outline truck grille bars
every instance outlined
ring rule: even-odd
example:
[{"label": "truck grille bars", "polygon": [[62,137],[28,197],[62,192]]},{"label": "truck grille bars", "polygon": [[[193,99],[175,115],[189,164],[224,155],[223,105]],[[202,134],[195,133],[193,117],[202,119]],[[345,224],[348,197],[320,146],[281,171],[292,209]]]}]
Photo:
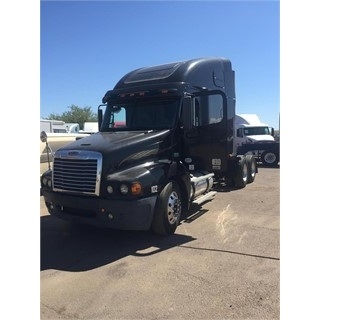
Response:
[{"label": "truck grille bars", "polygon": [[53,190],[63,192],[72,192],[99,196],[102,162],[102,156],[99,152],[76,150],[57,151],[53,163]]}]

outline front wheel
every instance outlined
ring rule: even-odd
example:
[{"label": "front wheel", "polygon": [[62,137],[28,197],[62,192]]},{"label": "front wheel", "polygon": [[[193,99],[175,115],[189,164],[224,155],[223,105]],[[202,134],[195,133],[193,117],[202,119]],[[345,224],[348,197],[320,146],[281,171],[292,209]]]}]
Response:
[{"label": "front wheel", "polygon": [[152,224],[152,228],[153,232],[159,235],[169,235],[174,233],[180,221],[182,210],[182,204],[181,193],[180,189],[178,185],[175,181],[170,181],[163,189],[159,195],[157,201],[153,220]]}]

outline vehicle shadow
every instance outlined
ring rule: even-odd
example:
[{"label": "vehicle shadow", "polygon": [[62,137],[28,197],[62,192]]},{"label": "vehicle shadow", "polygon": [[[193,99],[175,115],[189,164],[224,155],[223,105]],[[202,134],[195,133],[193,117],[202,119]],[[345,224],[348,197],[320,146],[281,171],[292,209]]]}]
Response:
[{"label": "vehicle shadow", "polygon": [[[182,211],[181,219],[182,217],[180,224],[185,223],[191,223],[199,218],[207,212],[209,210],[202,208],[202,205],[194,204],[192,203],[189,209],[183,212]],[[212,201],[212,199],[205,201],[204,203]]]},{"label": "vehicle shadow", "polygon": [[279,169],[280,169],[280,163],[278,163],[278,165],[269,166],[261,163],[262,162],[257,162],[257,167],[260,168],[269,168],[274,169],[272,168]]},{"label": "vehicle shadow", "polygon": [[89,270],[100,267],[130,255],[142,257],[149,256],[195,240],[195,238],[186,235],[176,234],[166,237],[156,235],[151,232],[133,231],[123,231],[108,229],[97,228],[87,225],[72,224],[52,216],[42,216],[40,219],[40,267],[41,271],[51,269],[76,272]]}]

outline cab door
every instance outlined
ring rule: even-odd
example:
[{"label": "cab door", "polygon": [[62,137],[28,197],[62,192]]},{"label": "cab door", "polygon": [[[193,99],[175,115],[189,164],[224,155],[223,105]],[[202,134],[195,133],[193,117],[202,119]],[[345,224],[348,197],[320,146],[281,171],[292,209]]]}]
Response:
[{"label": "cab door", "polygon": [[191,97],[191,103],[186,106],[191,109],[188,113],[190,118],[190,125],[185,128],[184,137],[185,162],[190,170],[221,171],[226,170],[226,160],[228,153],[228,135],[226,107],[226,100],[224,94],[219,91],[213,91],[195,95]]}]

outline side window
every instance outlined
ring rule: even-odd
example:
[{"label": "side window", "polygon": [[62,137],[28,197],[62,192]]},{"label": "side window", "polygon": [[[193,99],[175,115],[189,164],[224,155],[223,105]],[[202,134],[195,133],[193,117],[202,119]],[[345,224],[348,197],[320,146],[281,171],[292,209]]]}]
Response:
[{"label": "side window", "polygon": [[105,118],[104,122],[106,127],[111,129],[125,127],[126,125],[126,117],[127,111],[125,106],[114,105],[106,110]]},{"label": "side window", "polygon": [[120,112],[116,113],[114,113],[113,126],[114,128],[118,128],[125,127],[126,125],[126,109],[124,108],[122,108]]},{"label": "side window", "polygon": [[217,123],[222,121],[223,117],[223,97],[220,95],[212,95],[210,96],[209,97],[209,106],[208,111],[209,115],[208,120],[209,118],[209,124]]},{"label": "side window", "polygon": [[243,137],[243,129],[242,128],[238,128],[236,134],[237,132],[237,137]]},{"label": "side window", "polygon": [[219,94],[210,95],[200,96],[195,98],[195,125],[200,126],[212,124],[221,122],[223,118],[223,97]]}]

